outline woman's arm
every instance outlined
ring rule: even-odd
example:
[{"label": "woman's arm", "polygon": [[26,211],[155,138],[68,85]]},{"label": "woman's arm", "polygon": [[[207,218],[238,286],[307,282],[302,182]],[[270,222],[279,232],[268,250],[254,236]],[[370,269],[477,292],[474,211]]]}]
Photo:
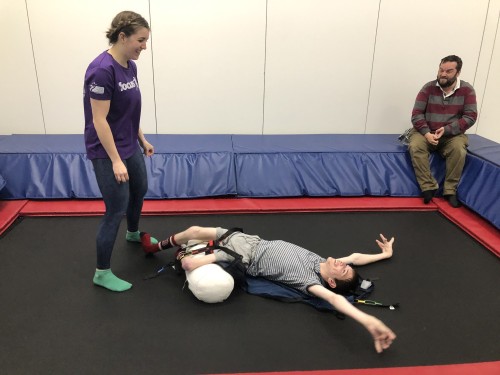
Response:
[{"label": "woman's arm", "polygon": [[145,156],[152,156],[154,153],[154,148],[146,139],[143,133],[141,128],[139,128],[138,137],[139,142],[141,147],[143,148],[143,152]]},{"label": "woman's arm", "polygon": [[110,108],[110,100],[96,100],[91,98],[90,101],[92,112],[94,126],[98,137],[100,141],[112,162],[113,166],[113,171],[116,179],[119,183],[128,181],[129,177],[128,172],[118,153],[110,127],[106,119]]}]

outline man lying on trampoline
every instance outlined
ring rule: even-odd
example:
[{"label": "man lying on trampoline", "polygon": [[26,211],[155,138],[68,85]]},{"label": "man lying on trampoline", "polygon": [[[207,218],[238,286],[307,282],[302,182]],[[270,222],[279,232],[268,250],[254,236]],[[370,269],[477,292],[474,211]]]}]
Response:
[{"label": "man lying on trampoline", "polygon": [[[284,284],[307,294],[321,298],[333,306],[335,310],[348,316],[355,320],[365,327],[373,337],[376,351],[380,353],[391,345],[396,336],[391,329],[378,319],[357,309],[339,293],[353,289],[353,285],[358,285],[359,274],[348,264],[357,265],[363,265],[390,258],[393,253],[394,238],[387,240],[381,233],[380,240],[375,240],[382,252],[375,254],[354,253],[346,257],[336,259],[329,257],[325,259],[314,253],[291,243],[279,240],[275,241],[266,241],[255,235],[250,235],[240,232],[233,232],[219,244],[241,255],[243,263],[246,267],[246,273],[252,276],[261,277]],[[151,244],[148,234],[144,234],[142,238],[143,249],[148,254],[185,244],[192,240],[207,241],[218,240],[226,233],[228,229],[220,228],[193,226],[185,230],[171,236],[167,239],[156,244]],[[181,252],[180,258],[182,267],[187,273],[205,265],[217,262],[232,261],[233,257],[223,251],[218,251],[204,256],[190,256]]]}]

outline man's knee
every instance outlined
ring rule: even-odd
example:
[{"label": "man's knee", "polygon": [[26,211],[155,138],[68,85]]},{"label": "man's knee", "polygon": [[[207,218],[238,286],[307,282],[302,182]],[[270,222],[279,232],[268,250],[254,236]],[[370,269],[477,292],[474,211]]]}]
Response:
[{"label": "man's knee", "polygon": [[195,234],[199,234],[202,228],[201,226],[192,226],[187,229],[187,231],[189,231],[191,233]]},{"label": "man's knee", "polygon": [[450,158],[457,161],[464,160],[467,154],[467,151],[466,144],[462,142],[455,142],[448,144],[442,153],[442,156],[446,158]]},{"label": "man's knee", "polygon": [[428,152],[426,148],[422,147],[422,145],[418,143],[410,143],[408,146],[408,150],[410,154],[411,155],[413,155]]},{"label": "man's knee", "polygon": [[201,235],[204,228],[205,227],[197,226],[192,226],[188,228],[187,228],[185,232],[187,236],[188,239],[192,239],[194,240],[199,239],[203,236]]},{"label": "man's knee", "polygon": [[426,139],[419,133],[415,133],[411,136],[410,141],[408,147],[410,154],[423,153],[427,153],[429,152],[428,147],[428,143]]}]

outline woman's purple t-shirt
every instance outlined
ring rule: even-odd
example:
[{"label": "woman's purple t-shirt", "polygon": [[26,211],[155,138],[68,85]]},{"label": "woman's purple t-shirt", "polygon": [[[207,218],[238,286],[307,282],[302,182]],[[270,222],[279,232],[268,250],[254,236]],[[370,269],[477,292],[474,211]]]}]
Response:
[{"label": "woman's purple t-shirt", "polygon": [[84,88],[85,141],[88,159],[109,158],[98,137],[94,125],[90,102],[90,98],[97,100],[110,100],[110,108],[107,117],[119,155],[122,159],[126,159],[133,155],[138,147],[138,135],[141,111],[141,95],[137,78],[137,68],[135,62],[128,60],[128,69],[120,65],[106,50],[98,56],[88,67],[85,75]]}]

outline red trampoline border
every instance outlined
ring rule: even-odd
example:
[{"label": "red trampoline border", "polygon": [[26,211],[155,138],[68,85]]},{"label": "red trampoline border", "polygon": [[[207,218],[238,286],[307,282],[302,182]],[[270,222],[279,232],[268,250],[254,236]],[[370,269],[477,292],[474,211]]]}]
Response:
[{"label": "red trampoline border", "polygon": [[[434,198],[432,202],[425,205],[420,198],[374,197],[328,197],[272,198],[232,198],[181,199],[171,200],[145,200],[143,210],[143,215],[211,214],[248,213],[307,212],[388,211],[438,211],[500,258],[500,231],[487,221],[466,207],[453,208],[441,198]],[[19,216],[97,216],[104,214],[104,205],[102,200],[17,200],[7,201],[0,201],[0,236]]]},{"label": "red trampoline border", "polygon": [[[309,371],[272,372],[246,373],[238,373],[238,375],[498,375],[500,372],[500,361],[495,361],[491,362],[486,362],[446,365],[422,366],[404,367],[384,368],[362,369],[329,370]],[[235,375],[233,374],[216,374],[219,375]]]},{"label": "red trampoline border", "polygon": [[[429,205],[423,205],[421,198],[369,197],[302,197],[299,198],[212,198],[181,200],[145,200],[142,215],[151,216],[157,215],[254,213],[301,212],[325,212],[401,211],[438,211],[500,258],[500,231],[491,224],[466,207],[452,208],[442,198],[435,198]],[[18,217],[31,216],[98,216],[104,214],[104,205],[102,200],[16,200],[12,201],[0,201],[0,235],[4,233]],[[427,366],[361,369],[305,371],[244,373],[238,375],[394,375],[500,375],[500,361]]]}]

